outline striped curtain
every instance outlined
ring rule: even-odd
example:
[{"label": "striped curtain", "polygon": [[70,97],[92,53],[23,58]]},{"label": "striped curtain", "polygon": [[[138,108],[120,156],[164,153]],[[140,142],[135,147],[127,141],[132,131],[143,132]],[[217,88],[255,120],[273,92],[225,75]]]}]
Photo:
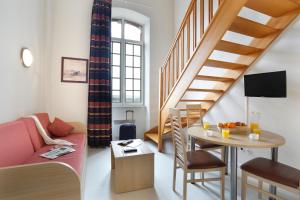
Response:
[{"label": "striped curtain", "polygon": [[94,0],[92,14],[91,31],[90,54],[89,83],[88,118],[88,144],[92,147],[109,146],[112,139],[112,106],[111,83],[111,11],[111,0]]}]

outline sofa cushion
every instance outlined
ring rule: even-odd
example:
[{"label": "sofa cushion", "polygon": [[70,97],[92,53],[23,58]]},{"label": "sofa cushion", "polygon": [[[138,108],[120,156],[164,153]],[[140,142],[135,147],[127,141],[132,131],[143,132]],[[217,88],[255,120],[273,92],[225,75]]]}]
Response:
[{"label": "sofa cushion", "polygon": [[48,129],[49,124],[51,123],[49,117],[48,113],[37,113],[35,114],[39,120],[41,124],[45,130],[47,134],[47,135],[51,137],[51,135]]},{"label": "sofa cushion", "polygon": [[26,127],[28,132],[29,132],[32,143],[35,151],[39,150],[41,148],[46,145],[37,128],[33,119],[31,118],[23,118],[19,121],[23,121]]},{"label": "sofa cushion", "polygon": [[58,118],[55,118],[54,122],[52,123],[48,126],[48,130],[50,131],[51,135],[58,137],[64,137],[70,134],[71,132],[74,128],[74,127],[65,122]]},{"label": "sofa cushion", "polygon": [[24,123],[21,121],[16,121],[12,122],[3,124],[0,125],[0,167],[4,167],[22,164],[27,160],[34,154],[34,150],[33,145],[30,138],[30,134],[28,133]]},{"label": "sofa cushion", "polygon": [[77,144],[73,147],[76,151],[69,154],[67,154],[57,158],[58,159],[50,160],[42,157],[39,155],[48,151],[52,148],[53,148],[53,145],[48,145],[40,149],[31,156],[25,163],[28,164],[38,163],[45,162],[62,162],[71,166],[77,173],[80,177],[81,174],[84,162],[84,158],[86,139],[85,134],[79,133],[72,133],[72,134],[60,139],[63,139],[71,142],[75,144]]}]

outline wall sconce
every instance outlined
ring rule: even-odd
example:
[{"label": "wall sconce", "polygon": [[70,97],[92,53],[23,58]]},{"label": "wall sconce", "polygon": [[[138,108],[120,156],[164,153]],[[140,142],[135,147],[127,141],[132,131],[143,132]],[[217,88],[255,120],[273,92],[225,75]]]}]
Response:
[{"label": "wall sconce", "polygon": [[21,53],[21,60],[23,65],[28,68],[31,67],[31,66],[33,62],[33,56],[31,51],[27,48],[22,48]]}]

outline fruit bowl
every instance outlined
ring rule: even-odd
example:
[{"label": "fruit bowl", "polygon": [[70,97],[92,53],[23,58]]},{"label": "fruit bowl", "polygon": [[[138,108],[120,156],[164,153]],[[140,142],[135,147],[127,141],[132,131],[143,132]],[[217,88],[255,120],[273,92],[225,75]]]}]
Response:
[{"label": "fruit bowl", "polygon": [[239,122],[231,122],[227,123],[220,123],[218,124],[218,128],[221,133],[222,129],[229,129],[231,134],[248,134],[250,133],[250,129],[245,123]]}]

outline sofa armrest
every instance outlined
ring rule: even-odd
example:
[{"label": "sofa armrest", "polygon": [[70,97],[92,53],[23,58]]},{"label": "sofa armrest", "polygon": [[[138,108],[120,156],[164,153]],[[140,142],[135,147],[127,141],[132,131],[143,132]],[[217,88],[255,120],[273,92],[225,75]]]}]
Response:
[{"label": "sofa armrest", "polygon": [[74,130],[73,128],[72,133],[77,132],[78,134],[78,132],[82,133],[87,134],[87,128],[83,123],[79,122],[69,122],[67,123],[74,127]]},{"label": "sofa armrest", "polygon": [[4,168],[0,168],[0,199],[7,200],[32,200],[36,199],[51,200],[81,200],[81,192],[80,181],[78,176],[74,170],[69,166],[63,163],[53,162],[49,162],[47,163],[43,163],[17,166]]}]

